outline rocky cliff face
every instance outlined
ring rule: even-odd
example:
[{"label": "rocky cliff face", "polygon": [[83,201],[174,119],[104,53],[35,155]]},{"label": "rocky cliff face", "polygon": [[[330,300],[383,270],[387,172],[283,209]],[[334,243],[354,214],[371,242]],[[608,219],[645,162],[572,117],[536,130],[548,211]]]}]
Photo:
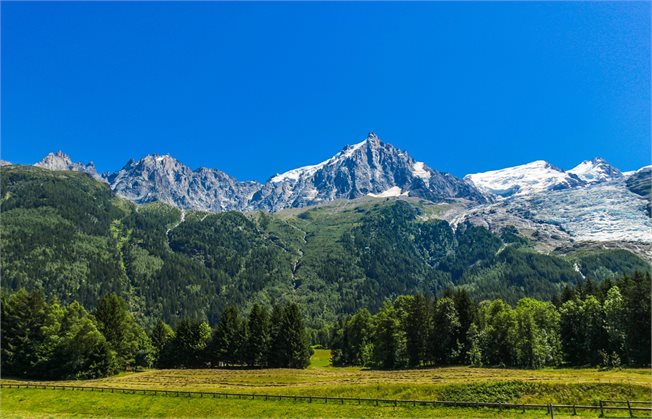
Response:
[{"label": "rocky cliff face", "polygon": [[240,182],[219,170],[204,168],[193,170],[183,164],[169,155],[149,155],[138,161],[130,161],[119,171],[108,176],[107,180],[114,191],[119,195],[137,203],[143,203],[157,201],[164,202],[185,209],[212,211],[242,210],[247,207],[247,203],[253,192],[260,188],[260,184],[256,182]]}]

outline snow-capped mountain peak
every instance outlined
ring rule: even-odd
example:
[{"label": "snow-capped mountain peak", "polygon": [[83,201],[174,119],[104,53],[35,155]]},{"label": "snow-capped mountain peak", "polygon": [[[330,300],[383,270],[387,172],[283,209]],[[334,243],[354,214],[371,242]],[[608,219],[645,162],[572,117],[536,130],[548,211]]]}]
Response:
[{"label": "snow-capped mountain peak", "polygon": [[606,161],[604,158],[598,157],[591,160],[586,160],[567,172],[576,175],[585,182],[589,184],[614,180],[623,178],[621,171]]},{"label": "snow-capped mountain peak", "polygon": [[544,160],[538,160],[533,162],[508,168],[466,175],[465,179],[470,181],[481,189],[496,195],[505,197],[513,195],[524,195],[549,190],[565,189],[570,187],[581,186],[586,183],[573,173],[566,172]]},{"label": "snow-capped mountain peak", "polygon": [[436,201],[458,198],[464,198],[481,202],[487,201],[487,197],[470,184],[449,174],[439,172],[428,167],[422,162],[417,162],[405,152],[381,141],[372,131],[363,141],[345,147],[332,157],[318,164],[300,167],[272,177],[252,199],[251,206],[274,211],[283,208],[304,206],[336,199],[351,199],[363,196],[414,196]]},{"label": "snow-capped mountain peak", "polygon": [[314,175],[319,170],[326,166],[335,164],[344,159],[349,158],[358,150],[365,146],[369,142],[374,140],[378,141],[378,137],[372,132],[370,132],[366,139],[356,144],[345,146],[342,150],[332,157],[318,164],[305,166],[287,171],[281,174],[278,174],[270,179],[270,182],[275,183],[279,183],[285,181],[297,181],[301,177],[306,177]]}]

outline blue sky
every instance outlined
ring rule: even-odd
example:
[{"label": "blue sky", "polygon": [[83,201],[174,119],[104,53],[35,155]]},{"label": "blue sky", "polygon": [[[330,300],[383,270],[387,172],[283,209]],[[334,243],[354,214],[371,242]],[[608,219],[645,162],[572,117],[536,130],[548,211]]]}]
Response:
[{"label": "blue sky", "polygon": [[650,164],[650,3],[555,3],[224,3],[12,3],[2,2],[2,159],[31,164],[50,151],[61,149],[77,161],[94,161],[100,171],[117,170],[130,158],[139,158],[148,153],[170,153],[193,168],[204,166],[218,168],[240,179],[264,179],[294,167],[321,162],[347,145],[360,141],[370,131],[435,168],[459,175],[545,159],[565,169],[599,154],[626,171]]}]

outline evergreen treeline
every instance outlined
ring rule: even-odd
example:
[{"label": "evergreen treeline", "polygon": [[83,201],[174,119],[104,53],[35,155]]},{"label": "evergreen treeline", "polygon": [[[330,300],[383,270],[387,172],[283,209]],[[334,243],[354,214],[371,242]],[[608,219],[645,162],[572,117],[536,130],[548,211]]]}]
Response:
[{"label": "evergreen treeline", "polygon": [[270,314],[262,305],[254,304],[246,319],[242,319],[234,306],[228,306],[212,331],[207,322],[185,319],[181,320],[174,331],[162,321],[158,322],[152,333],[155,355],[155,365],[162,368],[190,368],[239,366],[279,368],[304,368],[308,366],[311,354],[311,349],[298,304],[289,303],[282,305],[274,305]]},{"label": "evergreen treeline", "polygon": [[64,306],[57,301],[48,302],[41,291],[28,292],[22,289],[12,294],[3,294],[1,301],[1,354],[3,375],[7,376],[52,379],[70,379],[97,378],[140,367],[158,366],[164,368],[198,368],[231,366],[294,368],[304,368],[308,365],[311,352],[300,309],[296,304],[275,305],[270,313],[262,306],[255,304],[246,320],[241,319],[235,307],[229,305],[212,331],[206,322],[187,319],[180,320],[175,330],[162,321],[157,322],[149,334],[137,323],[127,309],[126,303],[114,293],[102,298],[93,312],[89,313],[76,301]]},{"label": "evergreen treeline", "polygon": [[364,309],[341,321],[332,338],[333,356],[332,360],[335,365],[361,365],[385,369],[460,364],[536,368],[561,365],[617,367],[623,365],[649,365],[651,361],[650,343],[650,274],[637,272],[632,276],[625,276],[616,281],[605,281],[597,286],[589,279],[574,287],[567,286],[553,303],[523,297],[514,307],[501,300],[486,300],[479,303],[473,302],[464,289],[447,290],[441,298],[430,298],[422,295],[400,296],[392,302],[387,302],[375,316]]}]

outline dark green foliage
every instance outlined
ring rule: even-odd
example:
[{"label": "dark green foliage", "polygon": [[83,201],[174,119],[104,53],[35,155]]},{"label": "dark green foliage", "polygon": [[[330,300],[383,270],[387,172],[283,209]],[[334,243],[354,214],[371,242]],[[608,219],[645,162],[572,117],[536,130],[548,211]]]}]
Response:
[{"label": "dark green foliage", "polygon": [[400,368],[406,366],[407,362],[405,333],[401,326],[400,316],[396,308],[387,301],[383,308],[375,317],[374,337],[373,340],[374,344],[372,365],[385,369]]},{"label": "dark green foliage", "polygon": [[555,285],[561,283],[569,283],[574,284],[581,280],[581,276],[576,272],[571,264],[563,259],[513,247],[508,246],[498,254],[498,259],[507,266],[506,273],[506,279],[509,284],[531,290],[533,295],[541,295],[550,294],[556,290]]},{"label": "dark green foliage", "polygon": [[632,275],[626,275],[613,281],[605,281],[598,287],[588,280],[581,283],[575,288],[564,293],[575,297],[563,303],[560,309],[562,342],[567,361],[574,365],[596,365],[602,362],[601,356],[595,352],[601,351],[609,355],[616,354],[625,364],[645,366],[651,364],[650,341],[650,332],[652,328],[650,306],[650,291],[652,284],[649,272],[636,272]]},{"label": "dark green foliage", "polygon": [[42,293],[37,291],[29,292],[21,290],[11,295],[2,297],[2,371],[5,376],[57,379],[70,378],[98,378],[114,373],[116,369],[114,353],[103,336],[98,330],[95,322],[77,301],[66,307],[46,302]]},{"label": "dark green foliage", "polygon": [[73,302],[65,310],[61,323],[58,343],[46,369],[46,374],[51,378],[64,378],[87,379],[102,377],[117,372],[119,366],[113,350],[83,307],[78,302]]},{"label": "dark green foliage", "polygon": [[54,342],[51,342],[51,334],[57,333],[60,326],[41,292],[28,292],[22,290],[10,296],[3,296],[2,303],[2,367],[4,374],[23,376],[27,376],[35,371],[44,374],[43,368],[49,359],[54,348]]},{"label": "dark green foliage", "polygon": [[116,354],[116,360],[119,367],[123,369],[132,368],[139,366],[148,367],[151,363],[151,358],[148,356],[143,357],[142,354],[150,354],[152,351],[150,339],[141,327],[137,324],[129,311],[124,300],[115,294],[111,294],[102,298],[99,302],[94,312],[94,315],[97,321],[99,330],[106,339],[111,348]]},{"label": "dark green foliage", "polygon": [[614,249],[610,250],[598,250],[586,253],[580,253],[572,257],[576,259],[581,272],[584,276],[598,281],[612,279],[638,271],[645,272],[650,269],[649,264],[639,258],[630,252],[619,249]]},{"label": "dark green foliage", "polygon": [[498,237],[490,233],[487,229],[466,223],[458,227],[455,233],[457,244],[457,248],[455,254],[447,258],[442,265],[443,269],[450,273],[455,280],[459,279],[467,268],[473,265],[480,263],[486,264],[494,262],[496,256],[496,252],[502,247],[502,241]]},{"label": "dark green foliage", "polygon": [[284,318],[282,324],[283,335],[285,338],[285,347],[288,354],[288,362],[286,366],[290,368],[304,368],[309,365],[311,353],[309,344],[300,310],[298,304],[291,303],[286,306]]},{"label": "dark green foliage", "polygon": [[507,244],[524,245],[528,245],[528,240],[519,234],[518,230],[513,226],[507,226],[502,228],[500,232],[500,237],[503,242]]},{"label": "dark green foliage", "polygon": [[159,362],[160,366],[164,368],[197,368],[205,366],[205,351],[211,336],[211,331],[210,326],[206,323],[198,320],[182,319],[178,324],[174,336],[162,350]]},{"label": "dark green foliage", "polygon": [[153,363],[158,366],[164,349],[175,336],[174,332],[171,327],[161,320],[159,320],[155,325],[150,335],[150,339],[152,343],[152,353]]},{"label": "dark green foliage", "polygon": [[626,336],[625,343],[625,359],[629,362],[638,365],[648,365],[652,362],[651,353],[651,309],[650,305],[651,297],[651,284],[650,273],[648,270],[645,274],[637,272],[632,276],[626,276],[618,284],[623,297],[625,309],[625,330]]},{"label": "dark green foliage", "polygon": [[245,325],[240,318],[238,311],[235,306],[230,305],[225,310],[219,320],[213,332],[210,344],[207,349],[207,356],[212,365],[238,365],[244,363],[244,354],[243,352],[246,341],[246,336]]},{"label": "dark green foliage", "polygon": [[361,309],[349,318],[341,328],[337,329],[337,334],[332,345],[332,361],[333,365],[354,365],[361,366],[368,365],[371,359],[372,338],[373,328],[371,315],[367,309]]},{"label": "dark green foliage", "polygon": [[430,359],[437,365],[449,365],[458,359],[462,349],[458,337],[461,333],[461,325],[458,313],[454,302],[451,298],[445,297],[436,301],[433,307],[433,312],[431,320],[429,345],[431,353]]},{"label": "dark green foliage", "polygon": [[270,341],[270,324],[269,315],[266,309],[258,304],[254,304],[250,312],[247,324],[247,338],[243,360],[249,367],[259,366],[261,367],[266,365]]},{"label": "dark green foliage", "polygon": [[268,366],[278,368],[305,368],[309,363],[310,355],[310,348],[303,320],[298,305],[294,303],[290,303],[283,306],[278,305],[273,308],[271,319],[272,325],[270,352],[268,356]]},{"label": "dark green foliage", "polygon": [[[606,280],[599,288],[587,280],[577,285],[577,290],[569,287],[563,291],[563,302],[559,308],[552,303],[524,297],[513,307],[502,300],[484,301],[477,304],[463,292],[451,290],[432,304],[421,295],[397,297],[393,303],[386,302],[381,310],[372,317],[365,309],[342,321],[334,333],[333,346],[333,365],[368,365],[386,369],[425,365],[447,365],[463,363],[475,366],[492,366],[538,368],[567,364],[581,366],[619,367],[623,363],[634,366],[646,366],[650,364],[650,288],[652,284],[649,273],[636,273],[632,276],[624,276],[610,283]],[[359,328],[373,337],[361,352],[360,338],[355,333],[354,326],[363,324],[369,326]],[[360,352],[372,355],[361,364]],[[417,327],[425,318],[429,327]],[[429,308],[425,317],[423,307]]]},{"label": "dark green foliage", "polygon": [[431,302],[421,294],[417,294],[412,298],[408,304],[404,327],[406,334],[406,348],[409,366],[418,366],[427,359],[426,357],[429,338],[429,333],[430,326],[429,322],[431,306]]}]

